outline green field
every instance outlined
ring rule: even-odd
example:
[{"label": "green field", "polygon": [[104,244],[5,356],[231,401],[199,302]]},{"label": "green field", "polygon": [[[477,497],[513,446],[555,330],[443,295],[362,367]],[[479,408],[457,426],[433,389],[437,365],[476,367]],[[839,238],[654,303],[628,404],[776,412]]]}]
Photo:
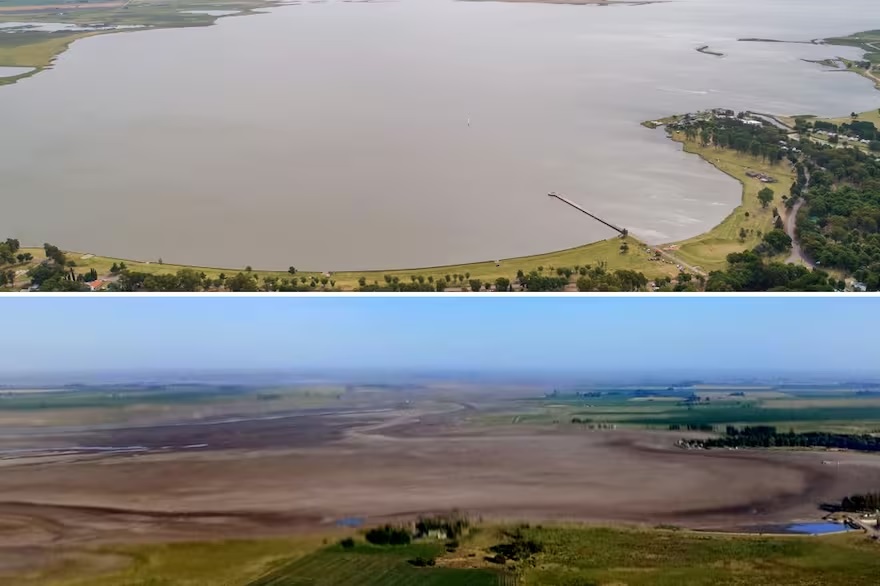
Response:
[{"label": "green field", "polygon": [[172,386],[156,388],[114,388],[67,390],[44,392],[11,392],[0,389],[0,428],[6,425],[46,427],[71,425],[120,424],[133,421],[148,421],[152,418],[191,418],[202,412],[216,416],[222,414],[257,414],[344,405],[360,400],[361,394],[342,387],[324,386],[262,387]]},{"label": "green field", "polygon": [[[522,527],[522,534],[542,545],[542,551],[525,560],[506,563],[506,570],[485,560],[491,546],[505,540],[499,527],[477,531],[477,539],[467,539],[456,553],[444,553],[440,544],[418,544],[400,547],[374,547],[362,543],[347,551],[336,545],[322,546],[318,538],[248,540],[111,547],[88,551],[93,555],[104,555],[104,567],[113,559],[120,567],[108,572],[75,557],[42,575],[15,580],[23,586],[330,586],[571,586],[606,585],[633,586],[726,585],[831,586],[875,583],[880,569],[880,546],[860,532],[820,537],[724,535],[665,529],[626,529],[572,525]],[[413,557],[439,555],[436,567],[419,568],[407,563]],[[466,563],[470,567],[454,567]]]},{"label": "green field", "polygon": [[38,581],[24,579],[17,584],[59,586],[361,586],[561,586],[618,585],[622,586],[737,585],[771,584],[781,586],[873,584],[880,569],[880,546],[860,533],[820,537],[723,535],[659,529],[618,529],[570,525],[524,527],[523,534],[541,544],[544,550],[527,560],[507,564],[506,570],[484,560],[490,546],[505,539],[496,528],[481,530],[479,540],[462,544],[462,551],[474,554],[466,558],[471,567],[458,567],[462,553],[442,554],[435,567],[417,568],[407,562],[415,557],[442,553],[442,546],[429,544],[394,547],[359,545],[348,551],[336,545],[321,547],[315,539],[234,541],[103,548],[103,555],[123,556],[128,566],[110,573],[74,576],[88,567],[72,562],[40,577]]},{"label": "green field", "polygon": [[[573,425],[608,424],[631,427],[665,429],[672,425],[711,425],[721,429],[727,425],[773,425],[785,430],[791,428],[797,431],[822,431],[844,433],[880,433],[880,397],[841,391],[831,392],[825,391],[800,393],[775,390],[757,391],[743,391],[743,396],[732,395],[730,391],[697,392],[702,399],[698,402],[687,402],[683,396],[636,396],[630,393],[606,394],[600,397],[565,395],[522,401],[518,410],[487,415],[472,422],[477,425],[504,425],[508,424],[541,425],[556,424]],[[582,423],[571,423],[576,417]]]},{"label": "green field", "polygon": [[240,540],[109,547],[83,552],[74,552],[59,564],[29,578],[16,578],[16,585],[27,586],[243,586],[258,578],[275,564],[288,563],[316,551],[323,544],[320,536],[283,539]]},{"label": "green field", "polygon": [[522,583],[532,586],[557,586],[616,585],[641,586],[754,585],[758,584],[831,586],[875,583],[880,569],[880,548],[862,535],[827,536],[822,538],[718,536],[676,531],[634,531],[599,528],[554,527],[524,530],[527,536],[544,544],[545,553],[539,555],[533,567],[524,569]]},{"label": "green field", "polygon": [[500,573],[489,570],[436,567],[419,568],[409,564],[408,560],[418,557],[436,557],[444,551],[441,544],[422,544],[399,547],[375,547],[363,544],[346,551],[339,546],[330,547],[283,566],[250,584],[249,586],[497,586],[506,586],[513,583]]}]

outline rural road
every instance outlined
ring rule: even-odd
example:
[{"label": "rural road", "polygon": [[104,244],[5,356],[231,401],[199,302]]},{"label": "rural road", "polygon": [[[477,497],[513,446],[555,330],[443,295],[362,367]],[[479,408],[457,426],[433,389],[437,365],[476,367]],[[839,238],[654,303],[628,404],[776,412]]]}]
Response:
[{"label": "rural road", "polygon": [[660,248],[655,246],[654,249],[660,252],[660,254],[669,260],[695,274],[700,275],[704,277],[708,276],[706,272],[694,266],[688,264],[683,261],[674,255]]},{"label": "rural road", "polygon": [[803,199],[799,199],[786,215],[784,224],[785,232],[792,238],[792,246],[791,253],[786,260],[786,263],[796,264],[800,263],[813,270],[814,266],[805,256],[797,239],[795,234],[796,220],[798,211],[804,203]]}]

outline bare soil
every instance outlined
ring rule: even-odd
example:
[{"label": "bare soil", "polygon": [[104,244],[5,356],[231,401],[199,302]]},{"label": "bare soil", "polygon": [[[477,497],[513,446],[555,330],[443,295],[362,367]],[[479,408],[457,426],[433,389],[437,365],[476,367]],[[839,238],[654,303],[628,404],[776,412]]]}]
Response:
[{"label": "bare soil", "polygon": [[[72,432],[63,438],[68,445],[143,446],[149,450],[136,453],[32,453],[0,460],[0,558],[13,560],[12,548],[39,564],[41,552],[51,548],[121,542],[273,535],[332,529],[339,518],[356,516],[378,521],[457,509],[487,518],[503,520],[547,519],[677,525],[694,528],[734,530],[820,516],[819,504],[880,485],[880,458],[862,454],[779,451],[685,451],[673,446],[678,436],[662,432],[515,426],[479,427],[461,425],[474,407],[461,404],[363,412],[324,411],[298,416],[150,426]],[[184,446],[208,444],[198,450]]]}]

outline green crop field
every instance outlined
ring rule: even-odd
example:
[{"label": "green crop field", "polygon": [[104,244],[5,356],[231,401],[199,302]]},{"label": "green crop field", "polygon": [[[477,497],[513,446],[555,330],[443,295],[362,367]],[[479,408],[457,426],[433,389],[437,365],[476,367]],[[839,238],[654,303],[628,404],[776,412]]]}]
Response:
[{"label": "green crop field", "polygon": [[[378,547],[360,543],[349,550],[337,545],[321,547],[322,537],[134,545],[85,550],[39,576],[23,577],[14,583],[24,586],[172,586],[574,586],[605,585],[648,586],[709,585],[714,586],[768,584],[783,586],[825,586],[873,584],[880,573],[880,546],[860,532],[819,537],[715,534],[669,529],[627,529],[578,525],[545,525],[520,528],[522,536],[540,544],[541,552],[502,568],[485,560],[491,546],[506,541],[501,527],[484,527],[463,541],[457,553],[445,554],[440,543],[422,543],[399,547]],[[416,557],[438,557],[435,567],[415,567],[407,562]],[[467,559],[468,568],[448,566]]]},{"label": "green crop field", "polygon": [[723,536],[674,531],[643,531],[600,528],[554,527],[525,529],[524,535],[543,544],[544,550],[523,572],[522,583],[532,586],[583,586],[597,584],[614,584],[636,586],[752,585],[756,584],[829,586],[877,583],[880,572],[880,548],[862,535],[827,536],[823,538]]},{"label": "green crop field", "polygon": [[665,428],[671,425],[711,425],[717,428],[729,424],[745,425],[756,424],[770,424],[787,430],[790,426],[797,431],[821,431],[851,433],[873,433],[880,430],[880,397],[873,395],[861,395],[851,391],[812,390],[799,392],[770,389],[762,391],[745,391],[735,394],[719,391],[694,393],[703,400],[690,403],[683,394],[644,396],[629,392],[619,391],[599,396],[563,395],[520,401],[519,408],[473,420],[477,424],[570,424],[574,418],[587,425],[604,423],[636,427]]},{"label": "green crop field", "polygon": [[249,586],[506,586],[512,583],[499,573],[490,570],[431,567],[418,568],[407,562],[419,556],[431,558],[441,553],[444,549],[438,544],[418,544],[401,547],[375,547],[367,545],[358,545],[349,550],[333,546],[281,567],[253,582]]}]

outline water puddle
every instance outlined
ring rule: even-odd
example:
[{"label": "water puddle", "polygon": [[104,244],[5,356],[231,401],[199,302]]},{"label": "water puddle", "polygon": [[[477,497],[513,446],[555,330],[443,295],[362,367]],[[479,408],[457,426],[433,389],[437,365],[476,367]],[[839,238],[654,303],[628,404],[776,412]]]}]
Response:
[{"label": "water puddle", "polygon": [[785,528],[785,532],[790,533],[817,535],[844,532],[851,530],[847,525],[841,523],[825,522],[817,523],[801,523],[789,525]]}]

